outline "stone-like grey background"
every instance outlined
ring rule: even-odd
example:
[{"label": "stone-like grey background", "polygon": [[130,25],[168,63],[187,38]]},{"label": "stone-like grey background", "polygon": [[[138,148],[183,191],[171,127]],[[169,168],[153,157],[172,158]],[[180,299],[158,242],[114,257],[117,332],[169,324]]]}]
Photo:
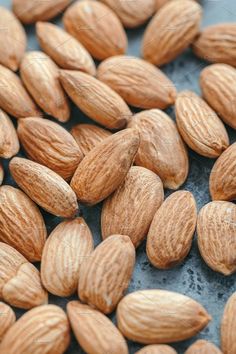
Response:
[{"label": "stone-like grey background", "polygon": [[[206,266],[199,254],[195,239],[191,252],[183,264],[169,271],[161,271],[151,266],[145,254],[145,243],[137,250],[137,262],[130,286],[128,290],[130,292],[141,289],[154,288],[173,290],[190,296],[204,305],[213,318],[209,326],[193,339],[174,345],[179,354],[182,354],[193,341],[199,338],[210,340],[219,346],[219,332],[220,322],[225,303],[230,295],[236,290],[235,282],[236,276],[225,277],[214,272]],[[200,93],[198,82],[200,72],[207,64],[198,59],[193,54],[188,50],[176,60],[163,68],[168,77],[174,82],[178,90],[189,89]],[[190,172],[187,181],[181,188],[192,192],[196,199],[199,209],[210,200],[208,189],[208,179],[214,161],[200,156],[189,150],[190,162]],[[212,24],[223,22],[236,22],[236,0],[202,0],[202,4],[204,11],[202,27]],[[101,241],[100,230],[100,215],[101,205],[90,208],[82,207],[82,213],[93,233],[96,245]],[[141,40],[145,27],[128,31],[129,43],[129,54],[139,56]],[[73,106],[71,121],[65,126],[69,128],[76,123],[89,121],[77,108]],[[26,28],[28,36],[28,50],[34,50],[39,48],[35,37],[34,26],[30,26]],[[44,213],[48,231],[52,230],[60,220],[48,214]],[[50,303],[54,303],[64,308],[70,299],[50,296]],[[72,354],[83,353],[73,336],[72,341],[67,353]],[[4,161],[6,175],[3,184],[14,184],[7,169],[8,162]],[[134,353],[140,346],[129,342],[130,353]],[[232,129],[228,129],[232,143],[236,140],[236,134]],[[10,8],[10,0],[0,0],[0,5]],[[17,317],[21,315],[23,311],[16,309]],[[168,113],[174,118],[173,110],[169,108]],[[53,21],[60,24],[60,17]],[[115,315],[111,316],[115,321]],[[107,336],[109,341],[109,332]]]}]

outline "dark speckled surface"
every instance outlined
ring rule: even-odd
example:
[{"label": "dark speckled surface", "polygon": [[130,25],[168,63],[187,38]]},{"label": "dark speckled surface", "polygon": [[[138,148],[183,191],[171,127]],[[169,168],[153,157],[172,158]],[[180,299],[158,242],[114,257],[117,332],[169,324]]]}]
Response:
[{"label": "dark speckled surface", "polygon": [[[204,305],[213,318],[209,326],[196,337],[192,340],[187,341],[174,345],[179,354],[182,354],[193,341],[200,338],[210,340],[219,346],[219,333],[220,321],[225,303],[228,298],[236,289],[236,275],[225,277],[212,271],[206,265],[201,258],[196,243],[195,239],[189,255],[183,264],[169,271],[160,271],[151,266],[145,254],[145,244],[141,245],[137,252],[137,260],[135,269],[130,286],[128,290],[130,292],[141,289],[152,288],[166,289],[176,291],[190,296]],[[198,82],[199,74],[202,69],[206,64],[194,57],[190,50],[188,50],[176,60],[163,68],[166,73],[175,83],[178,91],[185,89],[190,89],[200,94]],[[190,191],[194,194],[199,209],[210,200],[208,189],[208,180],[211,168],[215,161],[201,157],[189,150],[190,162],[190,174],[185,184],[182,188]],[[204,9],[203,27],[213,23],[226,22],[236,22],[236,4],[235,0],[203,0],[202,5]],[[101,241],[100,232],[100,214],[101,206],[96,206],[92,208],[81,207],[82,212],[94,235],[96,245]],[[139,29],[128,31],[129,41],[129,54],[139,56],[141,38],[145,27]],[[89,121],[77,108],[73,107],[71,120],[67,125],[68,128],[75,123]],[[34,28],[30,26],[27,30],[29,41],[28,50],[38,49],[38,45],[34,34]],[[60,221],[59,219],[44,213],[47,226],[49,232]],[[76,340],[72,337],[72,342],[67,352],[69,354],[74,354],[83,353],[77,344]],[[66,303],[71,299],[63,299],[51,296],[49,301],[65,308]],[[8,173],[6,160],[4,164],[6,172],[5,184],[13,183]],[[134,353],[140,346],[133,343],[129,343],[130,353]],[[229,134],[232,142],[236,141],[236,134],[232,129],[228,129]],[[10,7],[10,0],[0,0],[0,4],[5,6]],[[169,108],[168,113],[174,118],[173,110]],[[20,316],[24,311],[16,310],[17,315]],[[60,23],[60,18],[55,21]],[[111,316],[114,320],[116,316]],[[167,191],[166,194],[171,193]]]}]

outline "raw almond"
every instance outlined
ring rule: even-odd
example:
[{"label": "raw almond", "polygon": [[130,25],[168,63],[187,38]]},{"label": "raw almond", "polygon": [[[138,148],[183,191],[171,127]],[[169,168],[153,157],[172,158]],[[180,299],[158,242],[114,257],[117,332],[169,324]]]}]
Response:
[{"label": "raw almond", "polygon": [[168,78],[166,75],[153,65],[138,58],[127,56],[116,56],[106,60],[100,64],[97,74],[99,80],[103,81],[121,96],[129,104],[136,107],[148,109],[151,108],[157,108],[164,109],[175,102],[176,94],[176,90],[173,83]]},{"label": "raw almond", "polygon": [[114,91],[110,87],[89,75],[78,71],[61,71],[60,78],[62,84],[67,93],[74,103],[90,118],[110,129],[119,129],[124,128],[130,118],[131,118],[132,114],[129,108],[123,99]]},{"label": "raw almond", "polygon": [[86,303],[106,314],[111,313],[115,308],[127,289],[133,272],[135,261],[135,249],[129,237],[121,235],[111,235],[96,248],[88,259],[83,262],[80,269],[78,293],[81,301]]},{"label": "raw almond", "polygon": [[169,2],[158,11],[148,26],[144,34],[143,45],[142,50],[144,59],[158,66],[166,64],[174,59],[186,49],[191,44],[198,33],[201,21],[202,13],[201,6],[192,0],[174,0]]},{"label": "raw almond", "polygon": [[101,219],[102,235],[103,239],[104,239],[113,234],[121,234],[129,236],[135,247],[137,247],[143,240],[146,236],[150,225],[156,211],[160,206],[164,199],[163,185],[159,177],[153,172],[142,167],[134,166],[129,171],[122,185],[104,202],[103,206]]},{"label": "raw almond", "polygon": [[212,343],[205,340],[198,340],[192,345],[191,345],[185,353],[186,354],[222,354],[222,352],[213,344]]},{"label": "raw almond", "polygon": [[172,0],[155,0],[156,4],[156,10],[158,10],[163,6]]},{"label": "raw almond", "polygon": [[75,216],[78,210],[78,206],[75,194],[68,184],[56,173],[48,168],[35,162],[22,158],[14,157],[11,161],[9,167],[10,167],[10,171],[14,179],[20,188],[24,190],[26,194],[40,206],[50,213],[57,216],[68,218]]},{"label": "raw almond", "polygon": [[29,311],[22,316],[10,329],[5,336],[0,346],[0,353],[17,354],[34,354],[38,353],[43,354],[63,354],[69,345],[70,339],[70,330],[67,317],[63,310],[57,306],[53,305],[43,305]]},{"label": "raw almond", "polygon": [[30,159],[48,167],[65,179],[68,180],[72,177],[78,165],[83,158],[83,153],[73,137],[68,131],[58,124],[47,119],[35,118],[26,118],[19,120],[17,132],[21,143],[23,147]]},{"label": "raw almond", "polygon": [[229,138],[226,130],[223,124],[217,115],[208,105],[205,101],[193,92],[189,91],[183,91],[178,95],[175,106],[176,120],[179,131],[183,139],[189,147],[199,154],[211,158],[217,158],[229,145]]},{"label": "raw almond", "polygon": [[39,210],[32,200],[24,193],[20,190],[11,186],[5,185],[0,187],[0,240],[14,247],[30,261],[33,262],[41,260],[42,252],[47,236],[46,229],[43,218]]},{"label": "raw almond", "polygon": [[236,343],[235,339],[236,323],[236,292],[231,295],[231,296],[228,300],[225,307],[223,316],[221,324],[221,344],[222,350],[224,354],[235,354],[236,352]]},{"label": "raw almond", "polygon": [[1,342],[4,336],[10,327],[15,323],[16,319],[15,313],[14,312],[11,307],[6,304],[2,302],[0,302],[0,342]]},{"label": "raw almond", "polygon": [[89,228],[82,218],[75,218],[77,219],[62,222],[52,232],[46,242],[43,252],[41,267],[41,276],[44,287],[51,293],[58,296],[66,297],[71,295],[78,289],[79,273],[81,263],[88,258],[93,250],[93,238]]},{"label": "raw almond", "polygon": [[126,295],[120,302],[117,309],[117,315],[118,327],[125,337],[133,341],[146,344],[155,344],[170,343],[185,340],[195,335],[205,327],[211,319],[207,312],[199,303],[188,297],[178,293],[161,290],[142,290]]},{"label": "raw almond", "polygon": [[19,147],[19,142],[16,131],[13,124],[11,120],[5,112],[0,109],[0,157],[5,158],[10,158],[18,153],[20,146]]},{"label": "raw almond", "polygon": [[80,201],[87,204],[92,205],[99,203],[115,191],[123,182],[129,170],[132,165],[139,146],[140,141],[138,132],[133,129],[126,129],[107,138],[99,144],[87,154],[79,165],[71,181],[71,186]]},{"label": "raw almond", "polygon": [[178,189],[185,181],[187,177],[189,165],[188,160],[188,155],[185,147],[179,134],[175,124],[168,115],[158,109],[154,110],[144,111],[135,115],[130,122],[128,127],[137,129],[140,134],[140,146],[134,162],[140,166],[146,167],[156,173],[161,178],[165,188]]},{"label": "raw almond", "polygon": [[197,225],[198,244],[201,255],[210,268],[225,275],[230,275],[236,271],[236,237],[235,233],[236,213],[236,207],[233,203],[221,201],[214,201],[204,206],[199,213]]},{"label": "raw almond", "polygon": [[4,178],[4,169],[2,164],[0,161],[0,187],[2,183]]},{"label": "raw almond", "polygon": [[[88,306],[89,305],[82,304],[78,301],[70,301],[67,306],[67,311],[68,315],[73,331],[78,342],[85,352],[91,354],[102,354],[106,353],[119,354],[128,354],[128,348],[124,338],[120,332],[110,320],[110,319],[100,312]],[[107,336],[109,332],[109,341]]]},{"label": "raw almond", "polygon": [[135,353],[137,354],[177,354],[177,353],[174,349],[167,345],[149,345],[144,347],[140,350]]}]

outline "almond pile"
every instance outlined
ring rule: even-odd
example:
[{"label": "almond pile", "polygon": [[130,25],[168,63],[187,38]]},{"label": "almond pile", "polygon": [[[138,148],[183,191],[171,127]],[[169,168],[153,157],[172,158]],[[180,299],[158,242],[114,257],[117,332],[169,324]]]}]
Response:
[{"label": "almond pile", "polygon": [[[233,202],[236,198],[236,143],[231,143],[226,125],[236,130],[236,23],[217,24],[201,30],[202,8],[197,0],[83,0],[79,1],[63,0],[34,1],[28,0],[12,0],[12,11],[0,6],[0,354],[65,354],[70,344],[72,331],[80,347],[88,354],[129,354],[128,340],[144,345],[135,354],[177,354],[172,343],[191,339],[185,354],[236,354],[236,291],[227,301],[221,321],[221,349],[206,339],[193,338],[206,327],[213,317],[199,301],[179,292],[139,286],[132,293],[128,290],[137,266],[137,248],[146,240],[146,255],[151,267],[158,269],[155,276],[160,277],[162,270],[170,269],[184,262],[192,247],[195,231],[200,256],[211,272],[217,272],[226,277],[236,272],[236,207]],[[188,48],[198,57],[211,63],[202,70],[199,79],[202,96],[187,89],[181,92],[178,86],[164,74],[161,67],[171,62]],[[185,183],[192,170],[189,161],[189,149],[206,158],[216,159],[209,174],[209,193],[211,200],[198,211],[197,202]],[[135,28],[149,21],[142,42],[142,58],[127,55],[128,40],[125,28]],[[90,222],[101,202],[101,242],[97,245]],[[33,24],[40,50],[27,50],[28,40],[24,25]],[[50,294],[66,299],[67,305],[64,309],[52,304]],[[86,119],[71,125],[70,119],[75,110]],[[64,29],[48,21],[61,14]],[[13,307],[24,309],[24,314],[17,319]],[[172,106],[176,120],[167,114],[163,110]],[[13,185],[6,185],[4,175],[10,175]],[[116,311],[116,324],[107,316]]]}]

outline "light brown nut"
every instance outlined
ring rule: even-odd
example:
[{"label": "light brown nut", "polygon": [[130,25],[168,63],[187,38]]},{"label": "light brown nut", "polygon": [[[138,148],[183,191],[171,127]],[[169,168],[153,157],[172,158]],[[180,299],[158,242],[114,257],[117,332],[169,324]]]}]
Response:
[{"label": "light brown nut", "polygon": [[140,166],[146,167],[156,173],[161,178],[165,188],[178,189],[185,181],[188,174],[189,164],[187,151],[175,124],[168,115],[161,111],[156,109],[142,112],[134,115],[128,126],[137,129],[140,134],[140,146],[134,162]]},{"label": "light brown nut", "polygon": [[81,264],[84,261],[89,257],[93,250],[93,238],[89,228],[83,218],[77,218],[72,220],[62,222],[53,230],[46,242],[43,252],[41,266],[41,276],[44,287],[51,293],[58,296],[66,297],[72,295],[77,290],[79,278],[79,272]]},{"label": "light brown nut", "polygon": [[198,244],[201,255],[210,268],[225,275],[230,275],[236,271],[236,218],[236,207],[233,203],[220,201],[214,201],[204,206],[199,213],[197,225]]},{"label": "light brown nut", "polygon": [[103,239],[104,239],[113,234],[120,234],[129,236],[135,247],[139,245],[147,235],[148,230],[156,211],[160,206],[164,199],[163,185],[159,177],[151,171],[142,167],[134,166],[129,171],[122,185],[104,202],[103,206],[101,219],[102,235]]},{"label": "light brown nut", "polygon": [[83,262],[80,269],[78,293],[81,301],[86,303],[106,314],[111,313],[115,308],[127,289],[133,272],[135,261],[135,249],[129,237],[121,235],[111,235],[96,248],[88,259]]},{"label": "light brown nut", "polygon": [[153,65],[141,59],[129,56],[116,56],[106,60],[100,64],[97,73],[98,79],[104,82],[120,95],[127,103],[133,106],[146,109],[153,108],[157,108],[164,109],[175,102],[176,94],[176,90],[174,84],[170,81],[166,75]]},{"label": "light brown nut", "polygon": [[0,241],[2,241],[17,249],[22,254],[31,262],[40,261],[47,234],[43,218],[39,210],[32,200],[24,193],[20,190],[11,186],[5,185],[0,187]]},{"label": "light brown nut", "polygon": [[79,165],[71,181],[71,186],[80,201],[87,204],[92,205],[99,203],[115,191],[123,182],[129,170],[132,165],[139,146],[140,141],[138,132],[133,129],[125,129],[107,138],[99,144],[87,154]]},{"label": "light brown nut", "polygon": [[157,345],[153,344],[155,345],[149,345],[144,347],[140,350],[135,353],[136,354],[177,354],[177,352],[171,347],[167,345]]},{"label": "light brown nut", "polygon": [[193,0],[174,0],[169,2],[158,11],[148,26],[144,34],[142,50],[144,59],[158,66],[166,64],[174,59],[186,49],[191,44],[198,33],[200,25],[202,12],[201,6]]},{"label": "light brown nut", "polygon": [[[106,353],[119,354],[128,354],[128,348],[125,339],[108,317],[107,317],[99,311],[96,310],[87,305],[82,304],[78,301],[70,301],[67,306],[67,312],[70,322],[72,329],[79,344],[84,349],[86,353],[91,354],[102,354]],[[107,336],[109,332],[109,341]]]},{"label": "light brown nut", "polygon": [[56,173],[48,168],[35,162],[22,158],[14,157],[11,161],[9,166],[12,176],[21,189],[23,189],[26,194],[40,206],[53,215],[69,218],[75,216],[78,210],[78,206],[75,194],[68,184]]},{"label": "light brown nut", "polygon": [[74,4],[70,6],[64,15],[63,20],[65,28],[70,34],[80,41],[93,57],[99,60],[103,60],[111,56],[122,54],[126,53],[127,45],[127,36],[119,19],[113,11],[104,4],[94,1],[82,0],[84,1],[78,1]]},{"label": "light brown nut", "polygon": [[156,2],[156,10],[158,10],[163,6],[172,0],[155,0]]},{"label": "light brown nut", "polygon": [[193,344],[191,345],[185,353],[186,354],[222,354],[221,350],[216,347],[215,345],[208,341],[204,340],[198,340]]},{"label": "light brown nut", "polygon": [[15,313],[14,312],[11,307],[6,304],[2,302],[0,302],[0,342],[1,342],[4,336],[10,327],[15,323],[16,319]]},{"label": "light brown nut", "polygon": [[232,354],[236,353],[236,343],[235,339],[236,325],[236,292],[231,295],[231,296],[228,300],[225,307],[224,312],[222,319],[221,326],[221,344],[222,350],[224,354]]},{"label": "light brown nut", "polygon": [[47,354],[63,354],[66,350],[70,341],[70,332],[69,323],[66,315],[62,309],[54,305],[43,305],[29,311],[22,316],[10,329],[5,336],[0,346],[0,353],[17,354],[30,354],[34,353]]},{"label": "light brown nut", "polygon": [[18,153],[20,147],[18,137],[14,126],[11,120],[5,112],[0,109],[0,157],[5,158],[10,158]]},{"label": "light brown nut", "polygon": [[4,169],[2,164],[0,161],[0,187],[2,183],[4,178]]}]

